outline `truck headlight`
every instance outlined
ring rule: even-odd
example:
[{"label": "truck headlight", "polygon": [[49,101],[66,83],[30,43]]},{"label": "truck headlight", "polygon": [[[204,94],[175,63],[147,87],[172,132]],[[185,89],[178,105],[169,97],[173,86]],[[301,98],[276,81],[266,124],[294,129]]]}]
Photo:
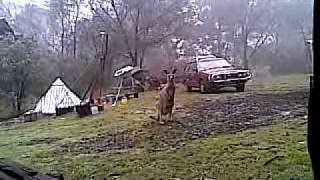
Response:
[{"label": "truck headlight", "polygon": [[238,76],[241,77],[245,77],[249,75],[247,72],[242,72],[241,74],[240,72]]},{"label": "truck headlight", "polygon": [[221,75],[215,75],[214,78],[216,80],[222,79],[224,77]]}]

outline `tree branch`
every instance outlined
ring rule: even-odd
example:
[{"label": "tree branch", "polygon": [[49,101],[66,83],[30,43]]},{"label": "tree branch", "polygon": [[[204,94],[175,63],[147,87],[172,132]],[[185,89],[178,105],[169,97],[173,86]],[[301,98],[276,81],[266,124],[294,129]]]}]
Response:
[{"label": "tree branch", "polygon": [[253,50],[249,56],[249,58],[252,58],[257,51],[257,50],[263,46],[270,35],[270,33],[267,33],[272,30],[276,24],[274,20],[270,25],[268,24],[266,28],[263,29],[267,29],[261,33],[260,34],[258,39],[253,49]]},{"label": "tree branch", "polygon": [[125,30],[123,26],[122,21],[120,18],[119,14],[115,5],[115,1],[113,0],[111,0],[111,5],[113,9],[113,10],[115,13],[117,21],[119,25],[120,29],[122,32],[124,37],[124,41],[126,45],[128,53],[132,60],[134,60],[135,56],[134,58],[134,55],[131,50],[129,42],[129,38],[126,31]]}]

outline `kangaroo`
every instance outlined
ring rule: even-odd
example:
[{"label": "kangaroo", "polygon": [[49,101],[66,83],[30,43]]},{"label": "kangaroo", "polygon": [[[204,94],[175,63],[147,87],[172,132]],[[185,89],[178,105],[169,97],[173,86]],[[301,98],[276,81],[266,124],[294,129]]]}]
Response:
[{"label": "kangaroo", "polygon": [[163,120],[163,116],[169,115],[169,120],[172,121],[173,109],[174,105],[175,91],[175,77],[176,69],[175,69],[171,72],[173,73],[168,73],[167,69],[166,71],[165,69],[164,72],[167,76],[167,82],[165,86],[160,90],[159,99],[157,103],[156,102],[157,116],[157,120],[161,121],[160,122],[160,124],[164,124]]}]

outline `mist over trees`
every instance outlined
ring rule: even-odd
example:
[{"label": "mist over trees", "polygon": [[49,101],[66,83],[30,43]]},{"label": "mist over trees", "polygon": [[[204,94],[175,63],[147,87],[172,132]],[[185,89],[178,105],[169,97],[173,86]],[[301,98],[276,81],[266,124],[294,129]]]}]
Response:
[{"label": "mist over trees", "polygon": [[266,69],[270,74],[306,73],[311,71],[311,56],[308,45],[304,42],[312,37],[313,16],[312,18],[313,0],[175,0],[49,0],[46,7],[28,4],[23,6],[17,4],[0,2],[0,16],[4,17],[15,32],[20,38],[16,40],[7,40],[1,39],[0,55],[0,99],[10,99],[12,111],[20,112],[37,98],[55,76],[62,76],[80,96],[95,73],[104,54],[105,40],[102,36],[102,31],[109,35],[109,46],[106,64],[105,84],[109,87],[112,83],[112,74],[115,69],[127,64],[148,68],[155,74],[160,73],[161,67],[169,64],[174,65],[176,59],[181,57],[207,53],[211,53],[225,57],[233,63],[250,69],[258,75]]}]

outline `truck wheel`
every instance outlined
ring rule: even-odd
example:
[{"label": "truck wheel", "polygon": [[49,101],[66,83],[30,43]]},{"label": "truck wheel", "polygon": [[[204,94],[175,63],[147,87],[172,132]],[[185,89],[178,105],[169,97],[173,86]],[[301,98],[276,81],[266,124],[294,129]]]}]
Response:
[{"label": "truck wheel", "polygon": [[187,92],[192,92],[192,87],[188,86],[186,86]]},{"label": "truck wheel", "polygon": [[237,93],[238,92],[244,92],[245,90],[245,84],[243,83],[239,84],[236,86]]},{"label": "truck wheel", "polygon": [[204,86],[206,85],[201,83],[200,86],[200,93],[203,94],[207,93],[208,91],[206,86]]}]

